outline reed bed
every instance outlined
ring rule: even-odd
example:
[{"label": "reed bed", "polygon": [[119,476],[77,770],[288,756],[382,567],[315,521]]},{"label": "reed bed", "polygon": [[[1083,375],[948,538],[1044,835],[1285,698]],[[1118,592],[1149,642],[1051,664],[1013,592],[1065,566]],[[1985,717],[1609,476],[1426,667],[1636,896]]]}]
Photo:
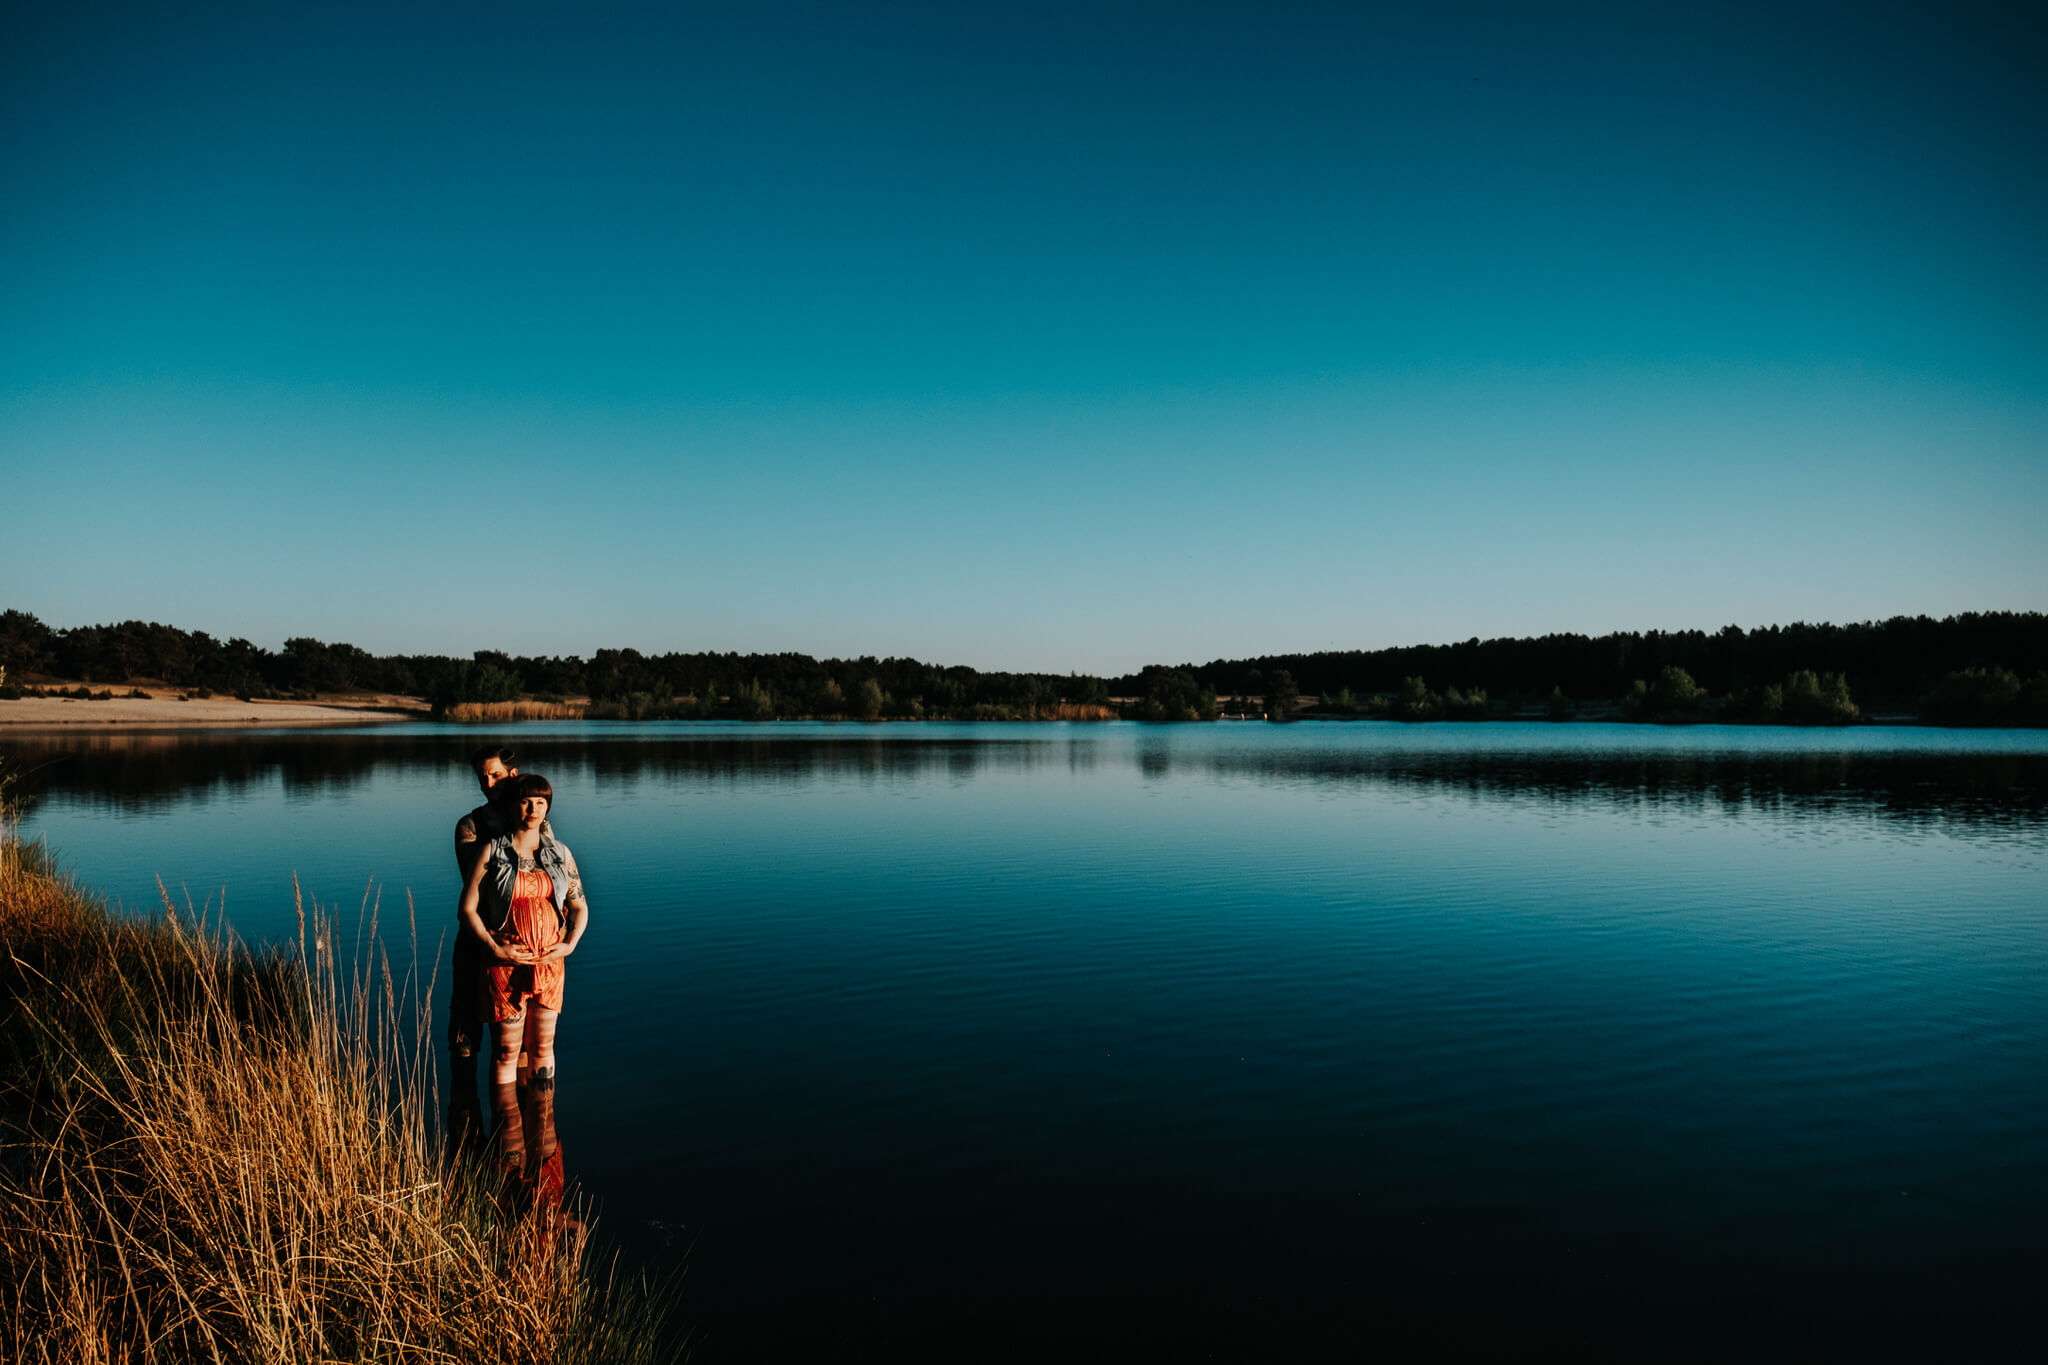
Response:
[{"label": "reed bed", "polygon": [[1114,708],[1106,705],[1074,703],[1058,703],[1039,708],[1038,714],[1044,719],[1058,721],[1104,721],[1117,719],[1120,713]]},{"label": "reed bed", "polygon": [[445,715],[448,720],[459,722],[495,722],[537,720],[579,720],[585,718],[588,708],[580,703],[520,700],[496,702],[461,702],[449,707]]},{"label": "reed bed", "polygon": [[218,922],[170,906],[149,921],[116,916],[5,826],[0,837],[0,1200],[0,1359],[16,1363],[353,1362],[576,1363],[675,1359],[660,1295],[600,1277],[587,1262],[579,1223],[543,1201],[519,1201],[488,1165],[439,1151],[424,994],[377,953],[373,906],[351,970],[337,968],[332,920],[302,903],[299,953],[251,954]]}]

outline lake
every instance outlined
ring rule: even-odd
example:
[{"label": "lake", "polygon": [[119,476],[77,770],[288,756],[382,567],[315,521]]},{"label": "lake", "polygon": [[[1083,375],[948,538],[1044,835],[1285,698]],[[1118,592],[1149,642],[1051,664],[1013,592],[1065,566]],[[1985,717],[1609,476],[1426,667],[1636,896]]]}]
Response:
[{"label": "lake", "polygon": [[157,886],[219,906],[250,940],[292,938],[291,877],[352,922],[367,892],[402,939],[408,890],[429,949],[453,923],[452,824],[477,798],[462,755],[501,738],[556,787],[554,821],[590,886],[593,927],[568,969],[558,1108],[562,1150],[628,1265],[687,1266],[683,1301],[703,1358],[1293,1356],[1311,1343],[1370,1350],[1398,1331],[1594,1334],[1660,1351],[1715,1335],[1925,1332],[1946,1341],[2039,1322],[2048,1227],[2048,733],[1865,727],[1839,731],[1578,725],[735,725],[678,723],[235,733],[0,735],[0,751],[42,768],[47,793],[26,824],[86,879],[129,906],[154,904]]}]

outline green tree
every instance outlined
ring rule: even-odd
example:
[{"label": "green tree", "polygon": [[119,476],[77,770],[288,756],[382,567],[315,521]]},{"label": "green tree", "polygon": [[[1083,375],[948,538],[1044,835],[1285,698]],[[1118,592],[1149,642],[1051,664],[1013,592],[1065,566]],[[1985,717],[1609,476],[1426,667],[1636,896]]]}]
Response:
[{"label": "green tree", "polygon": [[1107,703],[1109,693],[1106,683],[1101,678],[1071,673],[1062,688],[1064,699],[1069,702],[1085,705],[1102,705]]},{"label": "green tree", "polygon": [[1782,690],[1782,713],[1785,723],[1805,725],[1846,724],[1857,720],[1859,710],[1853,701],[1845,677],[1840,673],[1818,674],[1811,670],[1798,670],[1788,676]]},{"label": "green tree", "polygon": [[1489,718],[1491,714],[1489,697],[1484,689],[1472,689],[1465,692],[1454,686],[1447,686],[1443,699],[1443,711],[1446,718],[1462,720],[1481,720]]},{"label": "green tree", "polygon": [[1291,670],[1277,668],[1268,678],[1266,688],[1267,713],[1269,720],[1278,722],[1291,721],[1294,717],[1299,698],[1299,689]]},{"label": "green tree", "polygon": [[864,720],[878,720],[882,715],[888,698],[877,679],[869,678],[861,681],[854,690],[852,700],[854,714]]},{"label": "green tree", "polygon": [[48,671],[53,663],[54,633],[34,615],[13,609],[0,612],[0,664],[15,669],[17,674]]},{"label": "green tree", "polygon": [[756,680],[751,680],[734,688],[731,698],[731,704],[734,715],[743,721],[762,721],[772,718],[775,713],[775,704],[771,693]]},{"label": "green tree", "polygon": [[1206,721],[1213,721],[1218,713],[1215,694],[1186,670],[1149,666],[1141,674],[1142,694],[1134,711],[1136,719],[1160,723]]},{"label": "green tree", "polygon": [[1685,668],[1667,665],[1660,669],[1656,681],[1648,690],[1649,706],[1653,712],[1661,714],[1681,714],[1696,710],[1704,691]]},{"label": "green tree", "polygon": [[1428,688],[1425,679],[1420,676],[1404,676],[1390,714],[1396,719],[1409,722],[1420,722],[1438,719],[1443,714],[1444,698]]},{"label": "green tree", "polygon": [[466,702],[494,702],[515,700],[520,694],[520,679],[495,665],[445,659],[430,673],[425,691],[426,697],[436,712],[445,711],[454,705]]},{"label": "green tree", "polygon": [[2048,670],[2037,671],[2022,689],[2008,718],[2010,724],[2033,726],[2048,725]]},{"label": "green tree", "polygon": [[1919,712],[1922,719],[1933,724],[1964,726],[2008,724],[2022,693],[2022,684],[2017,674],[2005,668],[1974,667],[1949,673],[1941,682],[1921,699]]}]

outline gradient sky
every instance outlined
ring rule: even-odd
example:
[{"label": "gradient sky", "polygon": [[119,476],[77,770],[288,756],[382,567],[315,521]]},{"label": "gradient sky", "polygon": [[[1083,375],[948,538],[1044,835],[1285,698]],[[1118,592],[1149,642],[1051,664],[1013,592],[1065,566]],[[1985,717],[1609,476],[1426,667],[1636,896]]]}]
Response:
[{"label": "gradient sky", "polygon": [[1568,630],[1678,628],[2048,606],[2048,30],[2038,7],[1398,5],[457,7],[8,7],[0,26],[0,601],[64,626],[142,616],[273,646],[300,632],[386,652],[788,649],[1061,670]]}]

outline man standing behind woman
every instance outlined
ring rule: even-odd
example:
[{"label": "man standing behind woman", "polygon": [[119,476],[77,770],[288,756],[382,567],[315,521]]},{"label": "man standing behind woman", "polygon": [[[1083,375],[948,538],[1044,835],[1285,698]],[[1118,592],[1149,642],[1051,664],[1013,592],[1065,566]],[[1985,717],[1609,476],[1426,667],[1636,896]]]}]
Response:
[{"label": "man standing behind woman", "polygon": [[[485,800],[462,818],[454,829],[454,848],[460,883],[466,886],[477,864],[495,840],[513,831],[517,817],[509,808],[510,780],[520,775],[512,748],[488,745],[473,752],[469,761]],[[449,1050],[456,1067],[456,1094],[474,1096],[474,1061],[484,1038],[477,989],[482,965],[478,940],[469,932],[458,909],[456,936],[451,954],[451,988],[448,1033]],[[552,838],[552,829],[543,824],[542,837]]]},{"label": "man standing behind woman", "polygon": [[509,778],[508,813],[517,812],[513,830],[491,840],[468,874],[460,904],[463,932],[473,938],[484,970],[477,976],[477,1005],[494,1026],[494,1082],[501,1086],[515,1083],[527,1024],[532,1021],[534,1038],[533,1081],[538,1088],[551,1088],[555,1078],[554,1037],[563,998],[564,966],[588,926],[588,906],[573,857],[546,824],[553,797],[550,784],[536,773]]}]

